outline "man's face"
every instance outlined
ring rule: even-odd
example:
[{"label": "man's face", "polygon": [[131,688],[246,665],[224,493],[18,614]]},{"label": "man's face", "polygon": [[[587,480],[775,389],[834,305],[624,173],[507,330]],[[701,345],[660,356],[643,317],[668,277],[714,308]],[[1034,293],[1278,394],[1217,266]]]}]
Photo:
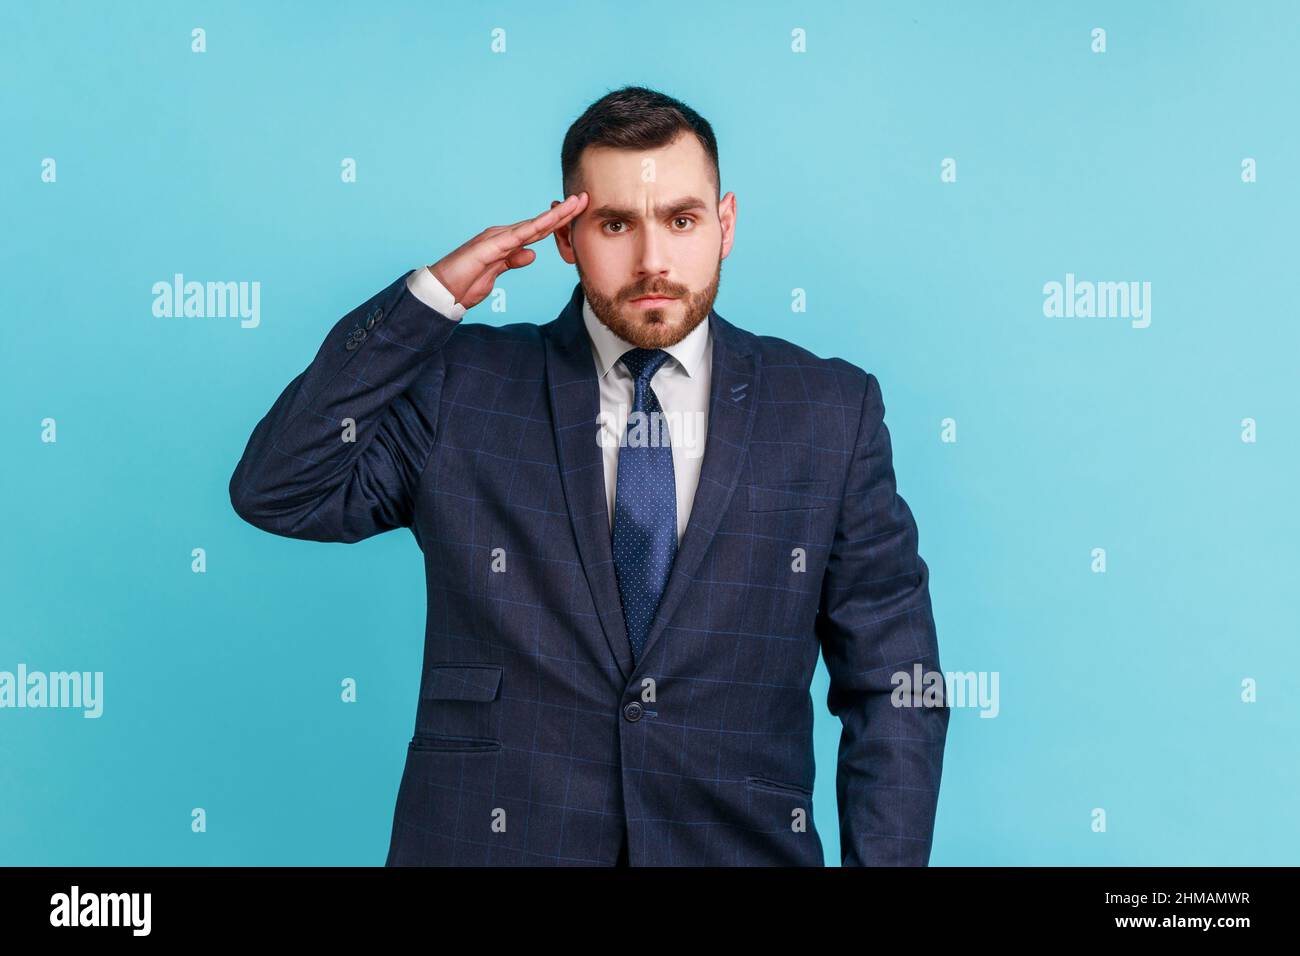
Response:
[{"label": "man's face", "polygon": [[[708,156],[694,135],[683,134],[666,147],[641,151],[589,146],[581,156],[578,189],[588,192],[587,206],[568,226],[554,233],[561,257],[576,265],[582,287],[596,317],[622,338],[641,348],[664,348],[681,340],[708,316],[717,294],[722,260],[734,244],[735,198],[730,192],[719,202]],[[635,301],[658,292],[662,298]]]}]

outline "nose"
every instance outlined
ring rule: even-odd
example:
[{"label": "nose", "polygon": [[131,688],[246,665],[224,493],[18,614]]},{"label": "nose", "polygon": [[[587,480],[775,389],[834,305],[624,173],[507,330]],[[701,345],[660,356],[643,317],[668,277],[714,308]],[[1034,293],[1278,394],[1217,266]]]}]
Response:
[{"label": "nose", "polygon": [[665,255],[665,244],[652,227],[640,231],[638,251],[638,276],[645,285],[653,286],[667,278],[668,266]]}]

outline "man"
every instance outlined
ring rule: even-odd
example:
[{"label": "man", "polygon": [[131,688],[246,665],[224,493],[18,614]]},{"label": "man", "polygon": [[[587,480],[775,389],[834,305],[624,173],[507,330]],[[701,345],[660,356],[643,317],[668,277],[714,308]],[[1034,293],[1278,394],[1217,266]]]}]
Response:
[{"label": "man", "polygon": [[[435,263],[404,275],[336,323],[310,365],[290,383],[255,429],[229,484],[235,512],[262,530],[297,539],[349,542],[410,526],[425,556],[428,596],[423,678],[392,827],[388,865],[823,865],[823,848],[811,815],[814,769],[810,683],[821,650],[832,678],[827,707],[843,722],[836,777],[842,860],[848,866],[928,863],[949,713],[943,703],[897,694],[895,675],[939,671],[936,635],[915,521],[896,487],[877,378],[839,358],[824,359],[779,338],[750,334],[713,311],[721,265],[735,242],[736,197],[721,195],[716,142],[710,125],[683,102],[633,86],[600,98],[568,130],[561,154],[566,199],[537,217],[487,229]],[[459,321],[505,273],[535,261],[529,245],[551,235],[581,279],[556,320],[496,327]]]}]

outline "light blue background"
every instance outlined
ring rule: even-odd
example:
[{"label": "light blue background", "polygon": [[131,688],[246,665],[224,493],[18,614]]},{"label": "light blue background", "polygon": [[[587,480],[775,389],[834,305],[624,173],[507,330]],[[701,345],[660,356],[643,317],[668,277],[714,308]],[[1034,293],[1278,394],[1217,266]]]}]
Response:
[{"label": "light blue background", "polygon": [[[655,3],[644,4],[6,4],[0,17],[3,342],[0,415],[4,449],[0,669],[105,671],[104,717],[63,710],[0,711],[0,864],[382,864],[419,682],[425,595],[419,548],[405,530],[348,547],[272,538],[239,521],[226,487],[252,427],[341,316],[408,269],[439,257],[485,227],[538,213],[559,197],[559,147],[567,124],[604,91],[637,82],[685,99],[715,125],[725,189],[738,197],[737,245],[725,264],[717,310],[734,323],[855,362],[881,380],[900,490],[918,518],[945,670],[999,672],[1000,716],[952,712],[932,864],[1295,864],[1299,713],[1296,250],[1300,7],[1292,3]],[[237,319],[155,319],[151,285],[179,271],[189,279],[261,281],[261,327],[241,330]],[[1152,321],[1044,318],[1042,285],[1070,272],[1082,279],[1152,282]],[[533,267],[508,275],[509,315],[473,312],[465,321],[550,321],[577,279],[546,240]],[[812,686],[818,717],[815,816],[830,864],[839,863],[833,773],[839,725],[825,710],[825,669]],[[359,680],[359,703],[338,702],[342,677]],[[340,183],[342,157],[357,158],[359,182]],[[791,289],[808,290],[808,314],[790,313]],[[190,808],[207,809],[208,833],[190,832]],[[58,444],[39,441],[44,417],[58,419]],[[192,27],[206,28],[208,53],[190,53]],[[957,158],[958,182],[939,182],[942,158]],[[57,159],[58,184],[40,182],[42,158]],[[1090,572],[1092,548],[1107,548],[1108,573]],[[940,443],[940,421],[957,419],[958,443]],[[207,549],[207,574],[190,573],[193,547]],[[794,27],[807,29],[808,53],[789,52]],[[1240,182],[1245,156],[1258,159],[1259,182]],[[1242,418],[1258,420],[1258,443],[1240,441]],[[1089,50],[1095,26],[1108,30],[1108,53]],[[507,30],[507,54],[489,52],[494,27]],[[1106,808],[1108,832],[1091,832],[1091,808]],[[1258,703],[1240,702],[1245,677],[1258,680]]]}]

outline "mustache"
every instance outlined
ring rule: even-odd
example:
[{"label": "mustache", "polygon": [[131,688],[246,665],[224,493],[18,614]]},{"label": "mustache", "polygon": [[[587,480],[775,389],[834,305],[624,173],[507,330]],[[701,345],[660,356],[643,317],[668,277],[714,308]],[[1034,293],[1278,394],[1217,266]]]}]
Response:
[{"label": "mustache", "polygon": [[625,301],[630,301],[638,298],[650,296],[661,296],[679,298],[684,297],[686,291],[670,288],[654,288],[648,289],[633,291],[623,296]]}]

